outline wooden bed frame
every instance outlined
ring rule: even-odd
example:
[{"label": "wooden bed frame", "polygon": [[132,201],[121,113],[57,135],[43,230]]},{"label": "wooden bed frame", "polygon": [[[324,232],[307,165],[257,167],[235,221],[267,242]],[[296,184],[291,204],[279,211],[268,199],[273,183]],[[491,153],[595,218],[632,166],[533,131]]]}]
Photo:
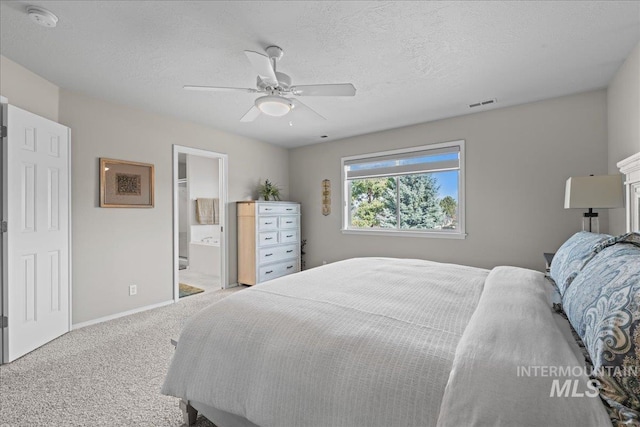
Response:
[{"label": "wooden bed frame", "polygon": [[182,412],[183,416],[183,421],[187,426],[191,426],[195,424],[197,419],[198,411],[190,405],[189,401],[185,401],[184,399],[180,399],[179,406]]}]

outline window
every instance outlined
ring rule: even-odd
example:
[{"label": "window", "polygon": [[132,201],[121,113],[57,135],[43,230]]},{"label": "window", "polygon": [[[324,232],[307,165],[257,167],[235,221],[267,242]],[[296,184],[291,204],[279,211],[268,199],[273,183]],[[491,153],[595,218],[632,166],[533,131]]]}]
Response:
[{"label": "window", "polygon": [[464,140],[343,158],[343,233],[398,234],[416,236],[464,238]]}]

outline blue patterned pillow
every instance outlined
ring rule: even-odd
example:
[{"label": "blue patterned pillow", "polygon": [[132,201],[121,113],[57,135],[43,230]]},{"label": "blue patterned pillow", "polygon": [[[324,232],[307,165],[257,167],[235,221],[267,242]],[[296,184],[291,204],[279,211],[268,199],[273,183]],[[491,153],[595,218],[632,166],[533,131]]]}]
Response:
[{"label": "blue patterned pillow", "polygon": [[597,244],[611,237],[610,235],[587,232],[578,232],[568,239],[558,250],[553,258],[550,269],[550,276],[554,281],[561,295],[563,295],[575,277],[586,262],[594,256],[593,248]]},{"label": "blue patterned pillow", "polygon": [[593,250],[596,254],[597,253],[604,249],[617,243],[629,243],[640,247],[640,232],[631,232],[619,236],[611,237],[601,242],[594,245]]},{"label": "blue patterned pillow", "polygon": [[617,413],[618,418],[630,423],[640,423],[640,307],[640,247],[621,241],[603,249],[590,260],[575,278],[563,296],[563,307],[568,318],[588,350],[595,370],[595,377],[601,384],[600,394]]}]

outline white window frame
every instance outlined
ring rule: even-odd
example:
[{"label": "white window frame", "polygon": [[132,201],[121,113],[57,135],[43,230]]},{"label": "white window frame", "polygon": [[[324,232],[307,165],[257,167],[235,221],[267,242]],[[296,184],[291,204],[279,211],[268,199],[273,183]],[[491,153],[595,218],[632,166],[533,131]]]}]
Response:
[{"label": "white window frame", "polygon": [[[342,201],[342,227],[341,231],[343,234],[374,235],[382,236],[383,235],[394,236],[458,239],[465,239],[467,235],[465,225],[465,140],[452,141],[394,150],[343,157],[341,159]],[[400,155],[413,152],[453,147],[458,146],[460,150],[460,157],[458,191],[458,228],[455,230],[405,230],[395,229],[391,230],[387,229],[364,229],[350,228],[349,184],[345,172],[345,163],[377,157],[385,156]]]}]

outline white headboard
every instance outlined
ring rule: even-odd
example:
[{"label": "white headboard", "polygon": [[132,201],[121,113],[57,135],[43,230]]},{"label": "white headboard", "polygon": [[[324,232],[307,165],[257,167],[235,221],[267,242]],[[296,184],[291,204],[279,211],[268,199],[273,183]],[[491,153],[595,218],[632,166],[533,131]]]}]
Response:
[{"label": "white headboard", "polygon": [[627,232],[634,231],[640,231],[640,152],[639,152],[617,163],[620,172],[625,175],[626,213],[626,224]]}]

